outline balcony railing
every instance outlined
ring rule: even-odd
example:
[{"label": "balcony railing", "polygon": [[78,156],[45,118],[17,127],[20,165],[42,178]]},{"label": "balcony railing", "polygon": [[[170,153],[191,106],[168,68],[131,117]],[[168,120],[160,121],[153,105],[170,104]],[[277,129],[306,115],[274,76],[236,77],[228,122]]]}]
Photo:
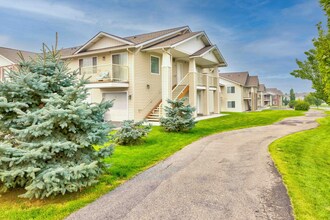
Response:
[{"label": "balcony railing", "polygon": [[120,65],[114,64],[111,65],[109,64],[105,65],[101,65],[93,66],[81,67],[80,69],[80,73],[86,76],[84,77],[89,79],[90,82],[128,82],[129,80],[129,67],[124,65]]},{"label": "balcony railing", "polygon": [[219,86],[218,78],[213,76],[208,76],[209,86],[210,87],[215,87]]},{"label": "balcony railing", "polygon": [[198,73],[197,74],[197,86],[206,86],[206,79],[207,75],[206,74]]},{"label": "balcony railing", "polygon": [[218,84],[218,78],[214,76],[200,73],[197,73],[197,86],[206,86],[206,82],[207,78],[208,80],[209,87],[216,87]]}]

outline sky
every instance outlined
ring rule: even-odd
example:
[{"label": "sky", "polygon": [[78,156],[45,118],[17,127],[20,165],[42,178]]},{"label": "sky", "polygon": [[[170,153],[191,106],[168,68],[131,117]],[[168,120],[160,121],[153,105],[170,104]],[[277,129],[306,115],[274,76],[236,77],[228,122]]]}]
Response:
[{"label": "sky", "polygon": [[265,84],[268,88],[277,87],[287,94],[292,87],[297,92],[305,92],[312,91],[310,81],[296,79],[289,74],[297,67],[295,60],[305,58],[304,52],[312,48],[312,39],[317,36],[316,24],[321,21],[325,22],[325,16],[319,5],[318,0],[179,0],[105,0],[101,1],[93,0],[0,0],[0,46],[24,50],[39,52],[43,42],[49,45],[55,44],[55,32],[59,33],[59,47],[64,48],[82,45],[100,31],[104,31],[122,37],[187,25],[194,31],[204,30],[212,42],[217,45],[228,63],[228,67],[219,69],[223,72],[249,71],[250,75],[258,75],[260,82]]}]

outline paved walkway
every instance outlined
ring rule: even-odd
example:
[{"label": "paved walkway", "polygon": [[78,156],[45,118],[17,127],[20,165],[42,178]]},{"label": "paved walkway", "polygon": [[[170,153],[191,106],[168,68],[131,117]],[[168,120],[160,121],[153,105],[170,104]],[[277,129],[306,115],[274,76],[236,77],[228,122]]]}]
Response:
[{"label": "paved walkway", "polygon": [[268,152],[268,145],[275,140],[288,134],[316,127],[315,119],[322,116],[321,112],[311,111],[305,116],[286,119],[273,125],[245,129],[221,133],[204,138],[186,147],[169,158],[144,172],[87,206],[72,214],[67,218],[80,220],[87,219],[201,219],[280,219],[287,220],[292,219],[290,202],[285,188]]}]

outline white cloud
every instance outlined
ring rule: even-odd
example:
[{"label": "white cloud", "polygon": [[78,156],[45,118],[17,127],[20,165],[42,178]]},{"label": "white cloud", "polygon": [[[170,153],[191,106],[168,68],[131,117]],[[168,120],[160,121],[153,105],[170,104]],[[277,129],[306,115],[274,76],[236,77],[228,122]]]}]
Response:
[{"label": "white cloud", "polygon": [[65,4],[60,3],[56,2],[52,2],[45,0],[44,1],[40,0],[29,1],[25,0],[17,0],[8,2],[7,0],[0,0],[0,8],[16,10],[28,13],[34,14],[61,19],[78,21],[87,23],[91,23],[95,22],[95,20],[87,18],[86,14],[82,11]]},{"label": "white cloud", "polygon": [[289,39],[285,37],[281,38],[282,37],[268,37],[270,38],[265,38],[254,41],[244,46],[244,50],[248,53],[251,53],[269,58],[275,58],[284,57],[282,58],[288,57],[292,57],[299,56],[302,52],[306,50],[308,43],[303,43],[305,42],[298,41],[295,39]]}]

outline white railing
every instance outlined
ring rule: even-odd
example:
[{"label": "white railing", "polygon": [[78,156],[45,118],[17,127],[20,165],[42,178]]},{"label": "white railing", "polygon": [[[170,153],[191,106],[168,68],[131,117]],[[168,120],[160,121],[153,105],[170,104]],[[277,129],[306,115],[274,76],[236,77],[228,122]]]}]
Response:
[{"label": "white railing", "polygon": [[218,77],[213,76],[209,75],[208,78],[209,87],[215,87],[219,86]]},{"label": "white railing", "polygon": [[101,82],[99,81],[108,82],[128,82],[129,80],[129,67],[124,65],[111,64],[108,64],[104,65],[100,65],[92,66],[82,67],[79,69],[81,74],[85,75],[85,78],[89,78],[90,83],[91,82]]},{"label": "white railing", "polygon": [[198,73],[196,74],[197,80],[197,86],[206,86],[206,79],[207,75],[206,74]]},{"label": "white railing", "polygon": [[177,99],[189,84],[189,75],[191,74],[187,73],[183,78],[172,90],[172,98],[173,100]]},{"label": "white railing", "polygon": [[12,70],[16,69],[17,71],[17,66],[15,65],[7,65],[9,66],[4,66],[0,67],[0,81],[4,82],[5,81],[9,80],[8,77],[7,73]]}]

